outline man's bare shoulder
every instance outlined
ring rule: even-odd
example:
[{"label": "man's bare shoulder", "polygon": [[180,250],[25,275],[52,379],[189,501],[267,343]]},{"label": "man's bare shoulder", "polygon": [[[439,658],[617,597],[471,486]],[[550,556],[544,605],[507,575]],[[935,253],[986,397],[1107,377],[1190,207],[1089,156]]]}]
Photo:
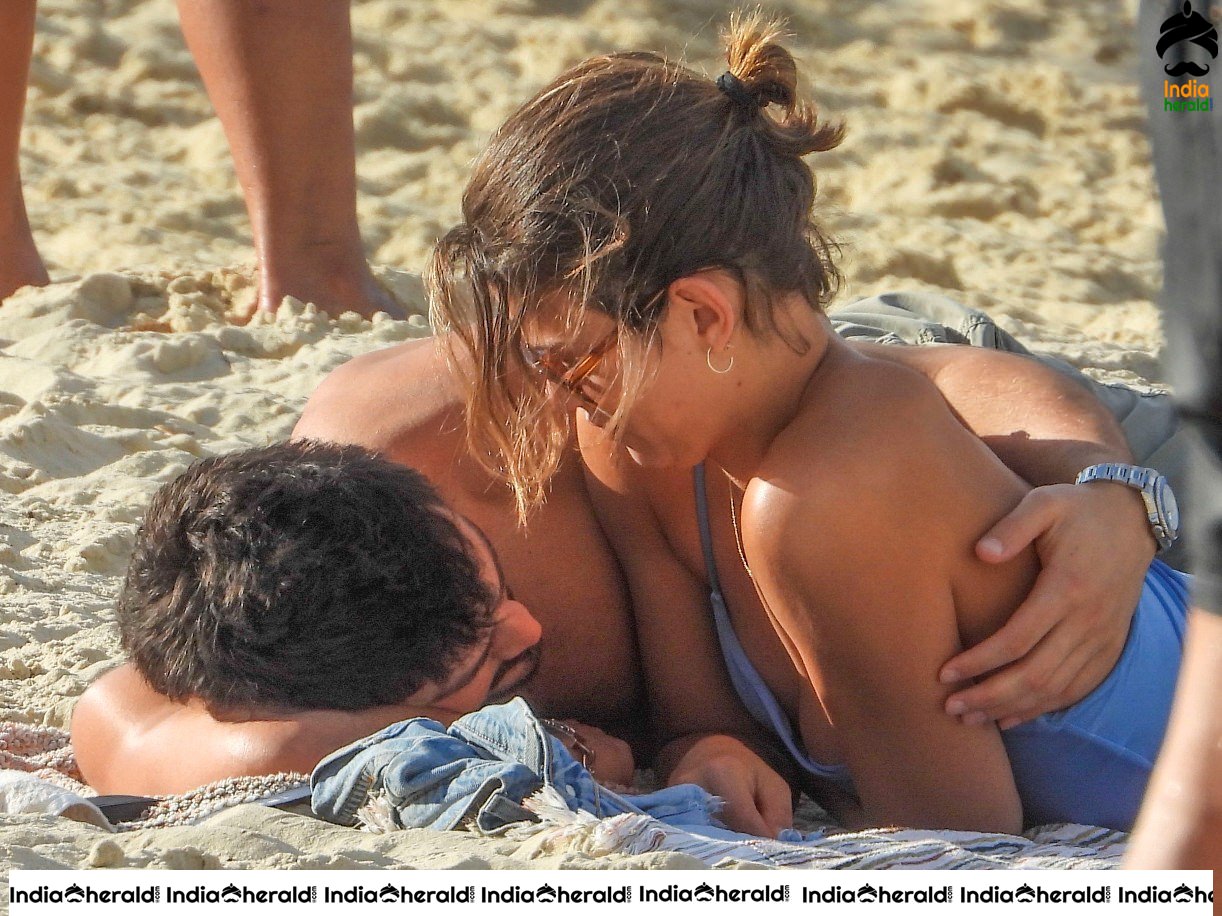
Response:
[{"label": "man's bare shoulder", "polygon": [[161,707],[168,700],[152,689],[132,663],[126,662],[105,673],[88,687],[75,706],[72,721],[72,729],[74,741],[78,730],[91,728],[100,722],[123,723],[138,721],[147,721],[149,713]]},{"label": "man's bare shoulder", "polygon": [[[110,671],[89,686],[76,705],[71,724],[71,737],[76,759],[86,782],[101,792],[156,795],[184,791],[220,778],[277,771],[284,768],[272,764],[273,751],[287,743],[282,735],[246,734],[235,742],[232,728],[216,721],[198,702],[178,702],[155,691],[130,661]],[[189,757],[182,757],[181,748],[190,745],[196,748]]]},{"label": "man's bare shoulder", "polygon": [[103,792],[113,790],[112,780],[133,744],[138,743],[141,736],[173,712],[173,702],[154,691],[130,662],[109,671],[89,686],[74,706],[70,729],[71,742],[77,762],[87,783]]},{"label": "man's bare shoulder", "polygon": [[[354,711],[329,709],[222,714],[211,712],[196,698],[181,703],[154,691],[130,662],[105,674],[89,687],[78,702],[72,719],[71,736],[76,758],[87,783],[102,792],[156,795],[177,793],[227,777],[289,772],[309,772],[325,754],[395,722],[421,715],[446,719],[442,712],[401,704]],[[180,750],[188,745],[194,750],[185,758]]]},{"label": "man's bare shoulder", "polygon": [[434,463],[439,448],[445,451],[445,460],[452,460],[455,446],[463,437],[462,394],[434,338],[409,342],[355,357],[329,374],[310,397],[293,432],[293,437],[360,445],[383,453],[392,459],[418,466]]}]

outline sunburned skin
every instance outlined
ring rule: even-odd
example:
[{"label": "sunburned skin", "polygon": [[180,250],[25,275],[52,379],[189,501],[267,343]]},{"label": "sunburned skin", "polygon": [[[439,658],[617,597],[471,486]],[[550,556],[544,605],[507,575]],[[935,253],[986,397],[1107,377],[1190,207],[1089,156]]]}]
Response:
[{"label": "sunburned skin", "polygon": [[[549,649],[526,694],[544,714],[593,722],[627,738],[652,725],[655,740],[666,740],[668,711],[655,708],[646,714],[642,668],[620,565],[597,523],[578,461],[564,462],[544,507],[520,529],[506,487],[492,480],[466,451],[462,391],[433,340],[424,339],[362,356],[337,369],[312,396],[294,434],[363,445],[425,472],[451,503],[483,527],[501,556],[509,583],[539,617]],[[956,413],[1000,456],[1031,483],[1051,483],[1094,461],[1125,459],[1123,435],[1099,402],[1069,381],[1029,360],[971,347],[888,347],[854,343],[857,352],[906,367],[940,388]],[[689,470],[638,469],[666,522],[668,537],[655,545],[631,525],[621,525],[646,554],[644,592],[670,608],[666,598],[676,583],[663,576],[658,559],[676,552],[684,559],[680,587],[707,611],[707,582],[695,535],[695,514]],[[682,633],[682,671],[675,689],[691,701],[676,717],[694,716],[703,732],[747,735],[755,729],[725,682],[726,674],[716,643],[699,637],[709,632],[706,615]],[[754,799],[731,797],[745,785],[743,771],[720,768],[714,744],[702,755],[684,755],[684,745],[669,749],[654,764],[675,781],[698,781],[727,798],[738,829],[768,832],[750,809],[764,797],[758,783]],[[1111,529],[1149,540],[1139,498],[1105,488],[1073,497],[1095,501],[1076,510],[1084,517],[1108,518]],[[795,668],[775,636],[748,634],[749,650],[773,675],[778,694],[794,697]],[[734,570],[733,531],[721,478],[712,477],[713,538],[722,570]],[[748,610],[756,600],[748,582],[731,571],[727,585],[732,606]],[[1106,665],[1056,689],[1089,691],[1106,670]],[[725,690],[706,693],[693,687],[706,676]],[[857,815],[841,802],[823,797],[848,821]],[[573,342],[582,354],[599,342]],[[775,811],[768,826],[785,825]],[[654,678],[662,669],[645,662]],[[1020,698],[1031,692],[1019,683]]]},{"label": "sunburned skin", "polygon": [[[462,390],[432,339],[413,341],[357,357],[332,373],[311,396],[293,436],[362,445],[424,473],[450,504],[481,527],[495,547],[511,587],[540,621],[550,647],[525,695],[549,715],[576,718],[618,732],[640,730],[644,686],[632,628],[631,614],[618,563],[594,516],[578,460],[565,461],[553,482],[547,503],[522,528],[515,521],[513,501],[504,485],[492,479],[467,452]],[[650,491],[664,494],[685,536],[681,542],[692,561],[693,574],[705,578],[694,538],[694,512],[689,473],[653,468]],[[954,354],[936,360],[915,348],[875,347],[926,375],[936,375]],[[713,519],[716,542],[726,545],[732,533],[724,501],[716,501]]]},{"label": "sunburned skin", "polygon": [[[742,493],[713,465],[707,469],[707,500],[714,555],[722,589],[740,641],[777,697],[795,710],[802,681],[765,614],[756,589],[743,564],[734,522],[741,524]],[[636,492],[647,504],[665,544],[703,594],[707,595],[709,582],[697,525],[697,514],[691,470],[685,467],[645,467],[628,448],[614,460],[599,464],[596,475]],[[936,347],[889,346],[855,341],[846,344],[848,352],[859,355],[872,372],[887,372],[889,367],[916,374],[907,381],[908,386],[922,382],[932,391],[938,382],[955,388],[965,382],[959,377],[946,378],[961,357],[1015,362],[1020,358],[950,346]],[[1020,584],[1012,582],[1005,599],[1007,613],[983,615],[971,630],[969,644],[974,644],[996,630],[1030,587],[1032,575],[1022,575],[1018,595],[1009,592]],[[985,461],[995,469],[1007,492],[1007,509],[1015,506],[1030,486],[990,455]],[[586,457],[602,455],[610,459],[613,455],[595,429],[586,427],[581,438]],[[693,627],[708,628],[707,613],[698,621],[672,625],[689,636]],[[819,747],[835,748],[832,735],[821,734]],[[1140,508],[1134,507],[1134,528],[1141,532]],[[849,414],[858,408],[847,401],[839,409]],[[713,642],[708,643],[711,651],[719,652]],[[972,567],[983,572],[983,563]],[[732,516],[731,500],[736,508]]]},{"label": "sunburned skin", "polygon": [[102,794],[162,795],[180,793],[222,778],[283,772],[308,773],[328,753],[402,719],[423,715],[449,723],[458,714],[407,704],[351,712],[330,710],[210,713],[199,699],[177,704],[153,690],[131,664],[125,664],[93,683],[75,707],[71,728],[72,744],[85,781]]},{"label": "sunburned skin", "polygon": [[[422,471],[454,507],[478,524],[495,545],[512,589],[536,614],[552,647],[535,678],[529,693],[548,714],[569,716],[611,727],[638,716],[643,689],[627,599],[619,567],[596,521],[577,460],[564,462],[546,503],[524,528],[518,527],[508,490],[485,473],[466,450],[461,389],[432,339],[411,342],[357,357],[331,374],[311,397],[293,435],[361,445]],[[907,347],[854,343],[856,351],[907,367],[937,385],[978,435],[1032,483],[1052,483],[1054,475],[1032,462],[1033,453],[1054,451],[1056,438],[1084,443],[1124,441],[1094,398],[1025,359],[967,347]],[[662,505],[673,515],[694,575],[705,578],[694,541],[694,509],[689,472],[653,467],[646,476],[651,492],[667,494]],[[1047,376],[1057,387],[1046,396],[1024,378],[1029,404],[1002,388],[990,399],[978,395],[995,378],[1023,377],[1013,367]],[[1029,436],[1015,437],[1015,431],[1030,427],[1036,413],[1047,424],[1049,399],[1054,398],[1067,416],[1065,431],[1046,436],[1049,445],[1031,446]],[[712,500],[714,541],[722,546],[733,541],[726,501]],[[1144,524],[1139,500],[1124,492],[1113,496],[1131,504],[1132,529],[1141,537]],[[1094,460],[1111,460],[1115,453],[1100,449],[1097,457],[1088,447],[1064,464],[1082,466]]]},{"label": "sunburned skin", "polygon": [[[799,728],[801,739],[820,763],[845,763],[845,750],[814,685],[827,681],[826,673],[808,665],[772,623],[744,562],[736,530],[753,521],[743,518],[743,492],[718,469],[710,465],[706,485],[717,571],[737,637],[766,683]],[[1016,561],[999,567],[983,564],[969,551],[973,538],[1017,504],[1029,487],[964,429],[963,476],[973,475],[979,518],[944,519],[937,528],[961,527],[966,533],[956,551],[955,593],[964,597],[956,606],[961,640],[946,643],[941,657],[950,657],[963,646],[974,644],[999,628],[1028,591],[1039,568],[1030,549]],[[879,388],[901,384],[934,390],[931,382],[888,360],[862,358],[847,345],[825,372],[829,409],[803,421],[811,442],[836,443],[836,460],[842,463],[841,479],[852,472],[850,453],[875,449],[865,432],[877,423],[874,406]],[[708,581],[697,525],[691,473],[688,469],[640,468],[624,457],[601,464],[589,449],[594,474],[608,484],[630,489],[646,501],[662,536],[687,574],[707,593]],[[670,646],[719,653],[704,600],[689,614],[679,601],[666,601],[668,612],[657,621],[655,633]],[[829,524],[803,538],[813,555],[844,532]],[[895,515],[873,521],[864,508],[842,524],[862,530],[872,524],[895,524]],[[895,557],[874,575],[903,578],[903,557]],[[936,663],[927,673],[930,693],[946,692],[936,682]],[[708,724],[698,721],[691,727],[699,731]],[[955,720],[939,715],[951,729]],[[583,441],[598,438],[583,431]]]}]

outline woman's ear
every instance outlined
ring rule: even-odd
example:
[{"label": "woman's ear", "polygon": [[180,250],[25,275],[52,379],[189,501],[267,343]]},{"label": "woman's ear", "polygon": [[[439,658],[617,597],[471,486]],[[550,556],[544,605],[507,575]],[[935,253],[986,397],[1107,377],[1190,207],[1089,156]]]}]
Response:
[{"label": "woman's ear", "polygon": [[705,270],[673,281],[668,288],[669,310],[673,312],[679,326],[693,335],[700,350],[711,348],[714,353],[719,353],[727,347],[741,319],[743,299],[741,284],[730,272],[723,270]]}]

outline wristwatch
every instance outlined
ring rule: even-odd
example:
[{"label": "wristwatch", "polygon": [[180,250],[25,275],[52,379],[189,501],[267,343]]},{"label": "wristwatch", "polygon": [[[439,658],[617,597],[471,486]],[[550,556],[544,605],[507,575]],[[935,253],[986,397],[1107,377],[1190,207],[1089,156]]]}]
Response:
[{"label": "wristwatch", "polygon": [[1122,483],[1139,491],[1146,508],[1151,531],[1161,550],[1166,550],[1174,543],[1179,533],[1180,519],[1177,501],[1166,478],[1154,469],[1116,463],[1105,463],[1089,466],[1078,474],[1074,484],[1079,484],[1100,480]]}]

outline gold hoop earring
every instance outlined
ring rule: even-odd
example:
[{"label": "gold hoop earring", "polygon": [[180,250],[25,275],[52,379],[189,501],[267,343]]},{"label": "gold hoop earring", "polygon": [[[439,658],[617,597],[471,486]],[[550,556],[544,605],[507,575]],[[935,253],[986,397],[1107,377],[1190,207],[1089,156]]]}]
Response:
[{"label": "gold hoop earring", "polygon": [[712,350],[710,346],[706,354],[706,363],[709,369],[716,374],[726,374],[731,371],[734,364],[734,355],[730,356],[729,362],[724,369],[719,369],[714,367],[711,361]]}]

